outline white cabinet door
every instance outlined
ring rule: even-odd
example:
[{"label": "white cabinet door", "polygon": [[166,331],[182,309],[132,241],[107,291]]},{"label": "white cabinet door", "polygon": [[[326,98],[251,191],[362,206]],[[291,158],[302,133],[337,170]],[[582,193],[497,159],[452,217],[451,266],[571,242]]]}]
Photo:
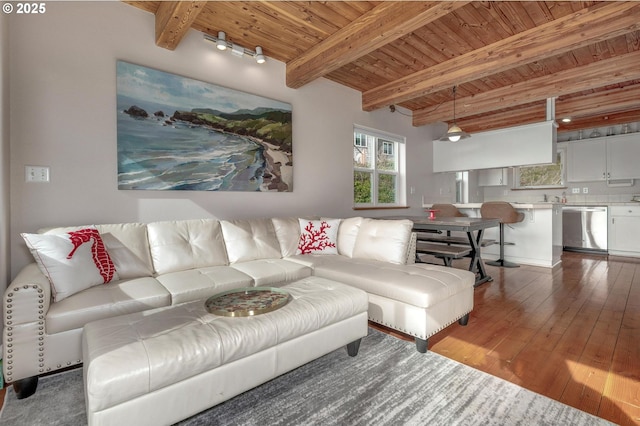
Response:
[{"label": "white cabinet door", "polygon": [[589,139],[570,142],[568,146],[567,177],[568,182],[597,181],[602,181],[606,180],[607,167],[606,156],[607,152],[605,138],[599,138],[597,139]]},{"label": "white cabinet door", "polygon": [[478,175],[478,186],[500,186],[507,185],[507,168],[500,168],[498,169],[489,169],[479,170]]},{"label": "white cabinet door", "polygon": [[609,234],[609,253],[616,255],[640,256],[640,219],[640,206],[612,206],[610,211]]},{"label": "white cabinet door", "polygon": [[616,179],[631,179],[640,178],[640,133],[631,133],[607,138],[607,162],[608,178],[613,180]]}]

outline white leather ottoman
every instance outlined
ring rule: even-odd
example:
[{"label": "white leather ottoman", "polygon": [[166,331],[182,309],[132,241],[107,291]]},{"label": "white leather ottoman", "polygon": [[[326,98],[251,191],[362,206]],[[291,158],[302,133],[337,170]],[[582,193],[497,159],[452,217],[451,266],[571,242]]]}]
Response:
[{"label": "white leather ottoman", "polygon": [[349,345],[349,354],[353,356],[357,353],[360,338],[366,336],[368,298],[364,291],[320,277],[309,277],[281,287],[292,295],[293,300],[278,310],[261,315],[238,318],[213,315],[205,309],[204,300],[97,321],[85,325],[83,333],[83,351],[85,395],[89,425],[120,425],[124,424],[149,425],[172,424],[204,410],[345,345]]}]

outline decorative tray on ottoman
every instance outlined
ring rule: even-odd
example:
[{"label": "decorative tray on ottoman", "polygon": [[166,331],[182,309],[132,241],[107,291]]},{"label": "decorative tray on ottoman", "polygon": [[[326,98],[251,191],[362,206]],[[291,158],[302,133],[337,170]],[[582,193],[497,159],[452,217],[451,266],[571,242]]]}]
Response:
[{"label": "decorative tray on ottoman", "polygon": [[231,290],[214,295],[208,298],[205,303],[205,307],[209,312],[217,315],[235,317],[241,317],[252,316],[262,314],[276,310],[284,306],[292,299],[291,295],[282,289],[267,287],[248,287]]}]

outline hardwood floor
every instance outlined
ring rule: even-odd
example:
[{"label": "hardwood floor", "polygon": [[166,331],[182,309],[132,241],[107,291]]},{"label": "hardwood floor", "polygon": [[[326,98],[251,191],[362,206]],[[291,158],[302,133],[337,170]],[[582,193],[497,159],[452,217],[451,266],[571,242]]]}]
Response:
[{"label": "hardwood floor", "polygon": [[[486,266],[494,280],[475,289],[474,309],[466,328],[455,324],[429,339],[429,350],[504,379],[549,397],[621,425],[640,425],[640,260],[571,253],[564,253],[562,266],[552,269],[525,266],[509,269]],[[462,260],[453,265],[464,269],[467,264]],[[408,336],[389,332],[403,339],[414,340]],[[0,393],[0,399],[4,398],[4,388]]]},{"label": "hardwood floor", "polygon": [[[429,339],[429,350],[504,379],[620,425],[640,425],[640,260],[564,252],[562,265],[553,269],[524,266],[508,269],[486,266],[494,280],[475,289],[474,309],[467,327],[455,324]],[[462,262],[453,265],[464,269],[467,265]]]}]

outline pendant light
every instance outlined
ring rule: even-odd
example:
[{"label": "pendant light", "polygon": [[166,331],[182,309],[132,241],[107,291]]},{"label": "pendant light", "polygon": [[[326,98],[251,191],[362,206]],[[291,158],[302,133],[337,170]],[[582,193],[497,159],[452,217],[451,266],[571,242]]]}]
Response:
[{"label": "pendant light", "polygon": [[455,109],[456,97],[456,85],[453,88],[453,122],[451,126],[446,133],[440,140],[445,141],[457,142],[461,139],[465,139],[470,137],[470,135],[462,130],[456,123]]}]

